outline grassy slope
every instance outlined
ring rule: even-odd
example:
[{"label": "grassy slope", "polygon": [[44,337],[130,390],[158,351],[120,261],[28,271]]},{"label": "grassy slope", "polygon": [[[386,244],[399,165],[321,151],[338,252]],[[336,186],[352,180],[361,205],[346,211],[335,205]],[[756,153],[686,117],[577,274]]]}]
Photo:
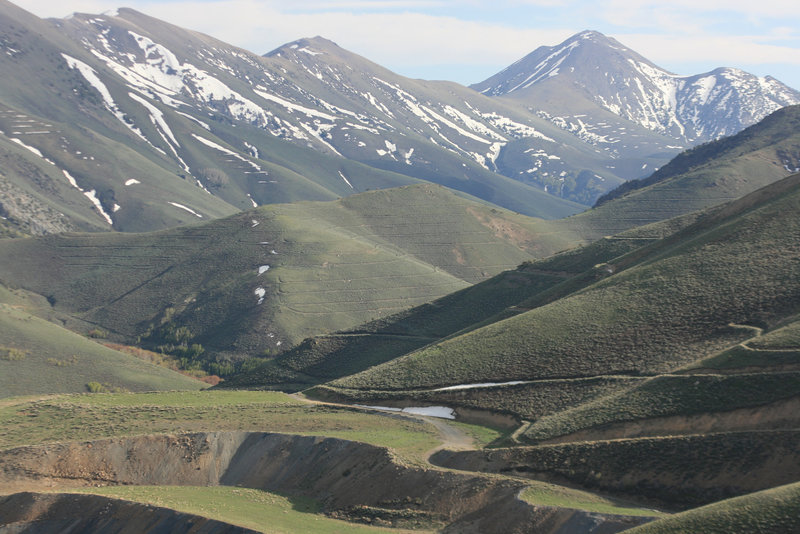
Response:
[{"label": "grassy slope", "polygon": [[[727,375],[705,374],[701,375],[659,376],[624,390],[538,420],[524,432],[524,438],[533,441],[544,440],[578,431],[591,432],[591,428],[601,428],[612,423],[637,422],[668,416],[701,417],[708,420],[716,414],[738,409],[759,407],[800,396],[800,373],[762,373]],[[655,428],[648,430],[647,435],[690,433],[697,431],[686,423],[684,433],[672,428],[661,430]],[[781,427],[793,427],[796,423],[793,417],[782,422]],[[758,426],[757,417],[744,421],[739,424]],[[770,421],[771,426],[776,427],[778,423]]]},{"label": "grassy slope", "polygon": [[203,391],[126,394],[93,394],[60,396],[39,400],[20,398],[7,399],[0,404],[0,449],[56,441],[100,439],[105,437],[179,432],[236,430],[316,435],[349,439],[392,448],[408,460],[421,463],[429,450],[440,444],[438,431],[430,424],[345,408],[309,404],[285,394],[274,392]]},{"label": "grassy slope", "polygon": [[[547,233],[549,223],[498,210],[457,196],[439,186],[422,185],[385,191],[374,191],[335,202],[269,206],[207,224],[148,234],[124,235],[68,235],[0,243],[3,282],[46,295],[59,313],[79,318],[72,326],[86,331],[96,324],[130,340],[167,320],[164,309],[173,307],[172,324],[189,327],[196,341],[213,350],[254,355],[279,349],[314,334],[346,328],[426,302],[515,265],[528,258],[562,248],[569,235]],[[253,292],[264,287],[264,302]],[[260,266],[270,269],[259,275]]]},{"label": "grassy slope", "polygon": [[612,270],[625,269],[610,277],[602,267],[595,274],[601,281],[542,307],[427,348],[355,376],[335,382],[337,386],[360,389],[389,389],[439,386],[471,382],[588,376],[615,373],[656,374],[714,352],[742,337],[742,331],[727,327],[728,323],[773,323],[797,311],[796,238],[800,229],[797,213],[800,202],[800,176],[794,176],[712,213],[677,234],[614,262]]},{"label": "grassy slope", "polygon": [[[759,335],[733,347],[687,365],[679,374],[658,376],[615,393],[538,420],[525,431],[524,437],[533,440],[544,440],[578,431],[583,433],[612,424],[638,422],[670,416],[694,417],[702,419],[708,424],[714,418],[736,409],[749,408],[755,410],[800,397],[800,375],[797,371],[800,354],[800,321],[790,320],[790,322],[764,335]],[[742,416],[737,424],[752,427],[767,424],[774,428],[791,428],[797,422],[786,412],[781,420],[759,423],[764,415]],[[680,433],[673,425],[660,429],[658,420],[652,422],[649,435]],[[697,431],[692,425],[684,424],[686,432]]]},{"label": "grassy slope", "polygon": [[124,486],[78,490],[82,493],[89,493],[165,507],[182,512],[198,515],[270,534],[303,532],[326,533],[355,533],[390,532],[401,534],[432,532],[428,530],[391,529],[350,523],[326,517],[322,512],[322,507],[314,500],[301,497],[290,497],[260,490],[225,486],[200,487]]},{"label": "grassy slope", "polygon": [[701,369],[717,370],[724,372],[763,371],[789,369],[794,369],[800,362],[800,320],[792,320],[786,324],[763,335],[755,337],[739,345],[688,366],[688,370]]},{"label": "grassy slope", "polygon": [[674,516],[632,529],[628,532],[639,534],[666,534],[692,532],[702,532],[706,534],[727,534],[733,532],[748,532],[766,534],[790,534],[800,530],[800,483],[795,483],[750,494],[719,502],[678,514]]},{"label": "grassy slope", "polygon": [[[345,331],[311,338],[279,357],[266,363],[254,371],[236,377],[221,387],[267,387],[300,389],[362,370],[387,361],[439,340],[519,314],[541,303],[536,300],[552,300],[561,292],[574,291],[578,285],[591,283],[592,279],[580,279],[564,285],[563,281],[597,265],[654,241],[664,234],[688,224],[693,218],[689,217],[632,230],[613,238],[605,238],[583,247],[556,254],[546,259],[524,263],[514,270],[503,272],[490,279],[441,298],[433,302]],[[505,399],[511,401],[509,391],[504,392]],[[520,408],[520,402],[514,401],[515,411]],[[541,222],[540,226],[548,227],[554,224]]]},{"label": "grassy slope", "polygon": [[191,389],[200,389],[203,384],[163,368],[143,362],[133,357],[110,349],[7,304],[0,304],[0,330],[2,337],[0,344],[0,397],[57,393],[84,392],[88,382],[99,382],[108,388],[137,391]]},{"label": "grassy slope", "polygon": [[679,155],[648,179],[628,182],[599,202],[597,208],[575,217],[577,223],[584,225],[590,231],[599,231],[604,235],[610,235],[632,226],[670,218],[685,213],[730,201],[790,175],[789,169],[798,166],[797,155],[800,145],[800,136],[797,132],[800,124],[800,106],[790,106],[776,112],[736,135],[696,147]]}]

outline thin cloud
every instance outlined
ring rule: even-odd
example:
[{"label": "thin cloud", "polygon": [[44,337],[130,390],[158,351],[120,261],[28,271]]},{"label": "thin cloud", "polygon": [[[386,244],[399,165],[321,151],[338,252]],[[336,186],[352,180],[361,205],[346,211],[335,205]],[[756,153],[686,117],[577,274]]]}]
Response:
[{"label": "thin cloud", "polygon": [[689,37],[683,35],[621,34],[614,37],[653,61],[666,63],[692,61],[702,61],[711,62],[718,66],[735,66],[743,64],[775,64],[780,63],[800,65],[800,54],[796,48],[766,43],[771,39],[760,36],[711,36]]},{"label": "thin cloud", "polygon": [[[650,0],[611,0],[603,5],[583,0],[513,0],[445,2],[441,0],[299,0],[290,3],[283,0],[70,0],[66,8],[63,0],[18,0],[18,5],[40,16],[63,16],[72,11],[100,13],[123,4],[180,26],[199,31],[259,54],[299,38],[320,35],[401,74],[425,72],[442,79],[454,79],[466,84],[482,77],[492,65],[500,69],[542,45],[555,45],[579,30],[594,29],[610,35],[667,69],[675,70],[677,65],[739,66],[768,65],[781,81],[800,86],[796,69],[800,56],[800,33],[787,23],[800,15],[800,2],[779,0],[677,0],[657,3]],[[476,66],[475,76],[468,75],[468,65]]]}]

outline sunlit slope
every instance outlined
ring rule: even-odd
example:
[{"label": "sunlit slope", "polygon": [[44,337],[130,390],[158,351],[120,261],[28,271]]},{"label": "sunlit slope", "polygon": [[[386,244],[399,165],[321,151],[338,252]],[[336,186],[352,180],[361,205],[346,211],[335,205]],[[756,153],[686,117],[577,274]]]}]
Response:
[{"label": "sunlit slope", "polygon": [[0,331],[2,335],[0,342],[0,397],[62,393],[78,393],[87,391],[87,384],[94,381],[106,390],[141,391],[166,390],[196,390],[205,387],[202,383],[161,367],[138,360],[132,356],[110,349],[91,340],[34,316],[22,309],[6,304],[0,304]]},{"label": "sunlit slope", "polygon": [[797,237],[800,233],[800,175],[795,175],[705,215],[692,225],[667,238],[596,269],[597,282],[564,298],[495,324],[437,344],[349,378],[338,381],[333,385],[357,389],[393,389],[441,386],[474,382],[548,378],[582,377],[615,374],[647,375],[661,373],[722,349],[750,336],[729,324],[772,324],[797,311],[799,301]]},{"label": "sunlit slope", "polygon": [[[451,336],[471,330],[523,313],[531,308],[556,299],[596,280],[593,274],[583,275],[594,266],[658,240],[663,235],[690,223],[694,218],[687,217],[682,219],[658,223],[599,240],[591,244],[552,255],[545,259],[524,262],[515,269],[503,272],[489,279],[426,304],[348,330],[314,337],[252,371],[232,378],[220,387],[294,388],[301,389],[363,370]],[[539,234],[536,239],[542,243],[570,233]],[[559,222],[542,222],[536,228],[558,228]],[[506,391],[505,398],[512,396]]]},{"label": "sunlit slope", "polygon": [[205,224],[149,234],[122,235],[65,235],[0,243],[3,281],[46,296],[53,306],[74,328],[87,330],[96,323],[116,336],[134,340],[160,329],[187,327],[193,343],[230,354],[249,355],[278,352],[308,336],[347,328],[427,302],[520,263],[534,254],[546,254],[563,247],[558,236],[539,238],[541,222],[463,199],[438,186],[415,186],[388,191],[375,191],[332,203],[304,203],[266,207]]}]

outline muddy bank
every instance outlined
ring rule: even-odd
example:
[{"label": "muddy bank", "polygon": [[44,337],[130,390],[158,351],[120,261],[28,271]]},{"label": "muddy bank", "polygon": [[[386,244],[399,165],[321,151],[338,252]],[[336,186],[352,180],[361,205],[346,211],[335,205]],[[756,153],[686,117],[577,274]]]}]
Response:
[{"label": "muddy bank", "polygon": [[93,532],[102,532],[106,534],[128,533],[147,534],[158,534],[166,532],[173,534],[256,534],[252,530],[199,516],[178,512],[170,509],[92,495],[60,494],[43,494],[26,492],[0,498],[0,534],[79,534]]},{"label": "muddy bank", "polygon": [[[367,507],[388,511],[413,511],[446,523],[451,532],[548,532],[569,534],[561,528],[590,513],[533,506],[516,499],[525,482],[482,475],[452,472],[401,463],[387,449],[340,439],[267,433],[215,432],[174,435],[147,436],[24,447],[0,452],[0,488],[29,488],[33,485],[55,488],[79,485],[114,484],[159,485],[233,485],[310,497],[320,501],[328,513]],[[617,532],[646,520],[621,516],[603,516],[594,528],[583,532]]]},{"label": "muddy bank", "polygon": [[439,451],[430,458],[433,464],[454,469],[507,474],[595,490],[641,502],[649,502],[670,508],[688,508],[800,480],[800,430],[737,432],[676,437],[627,439],[546,445],[475,451]]}]

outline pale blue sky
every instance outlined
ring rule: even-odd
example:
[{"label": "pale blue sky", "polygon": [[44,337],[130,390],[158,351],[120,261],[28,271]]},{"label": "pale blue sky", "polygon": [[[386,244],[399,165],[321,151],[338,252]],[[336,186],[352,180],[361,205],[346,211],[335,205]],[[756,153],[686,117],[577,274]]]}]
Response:
[{"label": "pale blue sky", "polygon": [[771,75],[800,91],[800,3],[795,0],[673,0],[657,2],[646,0],[567,1],[541,0],[444,1],[440,0],[178,0],[11,0],[16,4],[42,17],[62,17],[72,12],[98,13],[118,7],[130,7],[175,24],[200,31],[260,54],[298,38],[321,35],[404,76],[431,79],[447,79],[466,84],[479,82],[541,45],[554,45],[584,29],[596,30],[615,38],[665,69],[681,75],[699,74],[721,66],[738,67],[758,75]]}]

